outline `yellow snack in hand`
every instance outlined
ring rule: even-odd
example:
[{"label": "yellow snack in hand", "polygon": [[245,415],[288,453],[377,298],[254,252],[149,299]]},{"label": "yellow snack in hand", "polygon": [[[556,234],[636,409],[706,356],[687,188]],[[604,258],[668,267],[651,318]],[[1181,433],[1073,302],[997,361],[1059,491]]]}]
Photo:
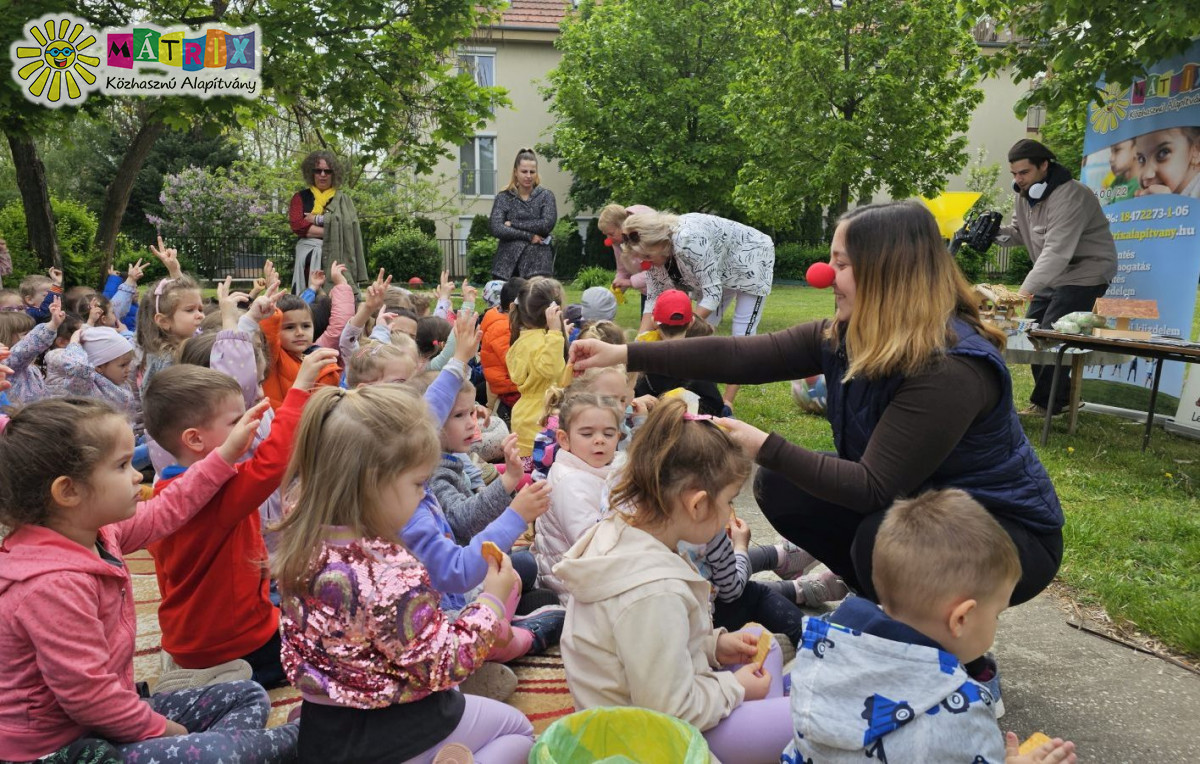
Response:
[{"label": "yellow snack in hand", "polygon": [[764,630],[760,635],[758,641],[757,652],[752,662],[756,666],[755,672],[761,671],[766,658],[769,652],[772,640],[771,634]]},{"label": "yellow snack in hand", "polygon": [[494,543],[490,541],[485,541],[482,545],[481,552],[482,556],[485,560],[490,562],[494,561],[497,567],[501,567],[503,562],[503,554],[499,547]]},{"label": "yellow snack in hand", "polygon": [[1019,746],[1019,755],[1025,755],[1031,753],[1037,748],[1043,744],[1052,740],[1048,736],[1040,732],[1035,732]]}]

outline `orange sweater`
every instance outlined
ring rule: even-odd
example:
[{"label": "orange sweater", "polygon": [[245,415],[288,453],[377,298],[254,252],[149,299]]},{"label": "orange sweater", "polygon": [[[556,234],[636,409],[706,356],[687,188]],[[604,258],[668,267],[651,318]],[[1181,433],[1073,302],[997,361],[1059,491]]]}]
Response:
[{"label": "orange sweater", "polygon": [[[260,328],[265,340],[269,357],[269,366],[262,386],[272,408],[276,410],[280,407],[296,379],[302,360],[283,350],[281,346],[280,334],[283,312],[276,309],[275,314],[260,323]],[[342,370],[336,363],[332,363],[323,369],[317,380],[317,386],[326,385],[338,386],[340,382]]]},{"label": "orange sweater", "polygon": [[[291,455],[295,435],[309,392],[293,389],[275,415],[270,434],[258,447],[252,458],[235,466],[237,472],[187,524],[170,535],[147,546],[153,557],[162,600],[157,613],[162,632],[162,647],[181,667],[191,669],[207,668],[246,655],[263,646],[278,629],[279,613],[269,599],[268,552],[261,534],[260,506],[279,486]],[[154,485],[156,495],[174,480],[166,477]]]},{"label": "orange sweater", "polygon": [[480,352],[480,359],[488,387],[493,394],[498,396],[518,392],[517,385],[511,381],[506,363],[506,358],[510,343],[510,326],[507,314],[500,312],[498,308],[491,308],[483,315],[480,326],[483,334]]}]

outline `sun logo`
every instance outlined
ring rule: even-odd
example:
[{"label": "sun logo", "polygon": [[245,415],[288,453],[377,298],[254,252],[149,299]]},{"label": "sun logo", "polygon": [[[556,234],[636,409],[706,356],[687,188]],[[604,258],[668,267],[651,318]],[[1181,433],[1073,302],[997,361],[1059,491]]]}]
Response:
[{"label": "sun logo", "polygon": [[26,98],[36,103],[53,108],[81,104],[87,97],[88,93],[98,87],[98,79],[94,70],[100,66],[100,58],[82,52],[96,43],[96,37],[89,33],[83,22],[73,17],[47,15],[25,26],[26,38],[13,43],[10,47],[10,55],[13,62],[12,73]]},{"label": "sun logo", "polygon": [[1090,104],[1091,114],[1091,123],[1094,131],[1099,134],[1104,134],[1117,128],[1121,119],[1125,119],[1130,102],[1125,90],[1116,85],[1109,85],[1102,94],[1103,103],[1098,108],[1095,103]]}]

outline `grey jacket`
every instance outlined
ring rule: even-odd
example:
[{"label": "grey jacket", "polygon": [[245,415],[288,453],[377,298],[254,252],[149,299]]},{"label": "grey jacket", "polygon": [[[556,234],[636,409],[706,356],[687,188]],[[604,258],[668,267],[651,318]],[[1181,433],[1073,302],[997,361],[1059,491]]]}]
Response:
[{"label": "grey jacket", "polygon": [[466,475],[464,465],[456,458],[448,458],[444,455],[429,482],[430,489],[437,499],[454,533],[456,542],[462,545],[468,544],[472,538],[502,514],[511,502],[511,496],[505,489],[501,480],[497,479],[477,493],[472,491],[470,478]]},{"label": "grey jacket", "polygon": [[[971,679],[956,657],[941,649],[902,638],[907,631],[921,641],[929,641],[911,629],[889,618],[876,605],[860,598],[849,598],[827,620],[808,617],[792,672],[791,706],[794,736],[780,760],[791,764],[829,762],[983,762],[1001,764],[1005,759],[1004,739],[996,721],[992,697],[987,688]],[[900,639],[871,634],[881,632]]]},{"label": "grey jacket", "polygon": [[501,191],[495,198],[489,221],[490,232],[500,241],[491,271],[495,279],[506,280],[516,275],[526,278],[536,275],[553,275],[553,251],[548,244],[533,245],[530,241],[535,234],[545,239],[551,235],[557,219],[556,201],[553,193],[543,186],[536,186],[527,200],[522,200],[514,190]]},{"label": "grey jacket", "polygon": [[1001,228],[1000,234],[1009,236],[1027,247],[1033,266],[1021,287],[1022,292],[1034,295],[1045,295],[1059,286],[1094,286],[1110,283],[1117,272],[1117,253],[1107,218],[1097,198],[1087,186],[1073,179],[1065,168],[1052,164],[1047,195],[1035,204],[1023,197],[1016,199],[1013,226]]}]

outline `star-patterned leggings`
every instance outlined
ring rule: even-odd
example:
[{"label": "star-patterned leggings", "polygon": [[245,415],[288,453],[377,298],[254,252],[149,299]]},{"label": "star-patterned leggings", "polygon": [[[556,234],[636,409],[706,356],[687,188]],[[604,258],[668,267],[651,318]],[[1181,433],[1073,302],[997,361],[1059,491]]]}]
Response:
[{"label": "star-patterned leggings", "polygon": [[151,696],[147,701],[155,711],[187,728],[192,733],[185,736],[163,737],[114,746],[127,763],[138,764],[185,762],[286,762],[294,760],[299,727],[295,723],[264,730],[270,710],[269,696],[260,685],[248,679]]}]

